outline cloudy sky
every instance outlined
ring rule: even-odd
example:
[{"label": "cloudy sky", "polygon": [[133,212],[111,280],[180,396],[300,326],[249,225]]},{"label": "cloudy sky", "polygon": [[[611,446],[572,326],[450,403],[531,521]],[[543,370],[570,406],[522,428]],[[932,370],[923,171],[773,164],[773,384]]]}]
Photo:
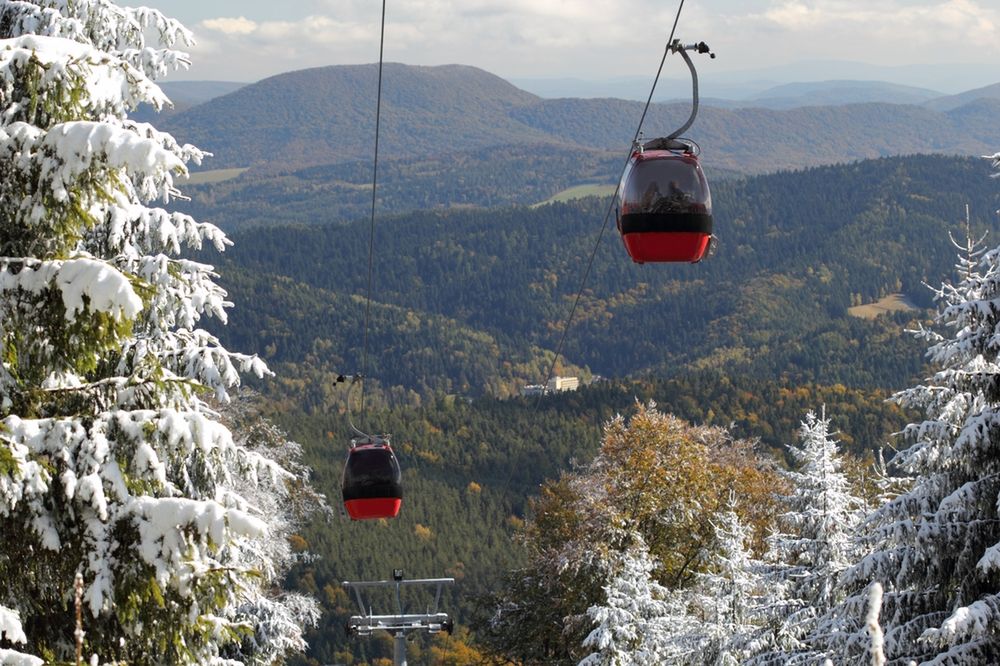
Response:
[{"label": "cloudy sky", "polygon": [[[507,78],[568,77],[587,79],[648,75],[655,72],[677,7],[677,0],[388,0],[385,60],[422,65],[457,63],[477,66]],[[678,33],[685,41],[707,41],[720,57],[710,65],[717,72],[775,67],[797,61],[863,61],[885,66],[936,64],[939,72],[943,63],[990,65],[997,75],[979,74],[980,86],[1000,81],[1000,2],[996,0],[686,0]],[[373,62],[378,60],[378,31],[381,7],[379,0],[300,0],[290,3],[260,0],[146,0],[193,30],[199,43],[191,51],[195,64],[191,71],[174,79],[253,81],[282,72],[316,66]]]}]

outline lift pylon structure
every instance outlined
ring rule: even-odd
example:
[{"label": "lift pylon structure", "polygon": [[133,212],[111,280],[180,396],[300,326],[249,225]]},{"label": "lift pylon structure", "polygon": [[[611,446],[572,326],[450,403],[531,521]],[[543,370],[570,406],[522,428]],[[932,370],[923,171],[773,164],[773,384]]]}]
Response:
[{"label": "lift pylon structure", "polygon": [[[406,666],[406,633],[413,631],[420,631],[432,634],[444,631],[450,634],[453,628],[453,624],[448,615],[438,610],[444,585],[454,584],[454,578],[417,579],[404,580],[402,569],[394,569],[392,580],[354,582],[346,581],[342,583],[345,589],[353,590],[362,615],[351,616],[347,623],[347,635],[369,636],[376,631],[386,631],[394,636],[394,666]],[[402,587],[414,587],[435,588],[433,605],[428,606],[426,613],[404,613],[400,592]],[[396,614],[374,614],[372,604],[365,604],[364,591],[387,589],[394,590]]]}]

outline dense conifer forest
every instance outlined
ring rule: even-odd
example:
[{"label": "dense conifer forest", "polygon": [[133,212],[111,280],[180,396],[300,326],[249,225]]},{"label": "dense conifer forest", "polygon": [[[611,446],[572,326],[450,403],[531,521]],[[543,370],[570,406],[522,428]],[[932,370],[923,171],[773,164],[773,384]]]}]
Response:
[{"label": "dense conifer forest", "polygon": [[[717,182],[715,188],[718,247],[714,257],[698,265],[657,267],[631,264],[614,233],[605,236],[564,351],[565,366],[612,378],[651,372],[670,377],[703,367],[760,378],[889,389],[915,378],[922,362],[919,348],[901,329],[930,305],[929,284],[949,273],[954,260],[947,233],[959,231],[968,202],[976,229],[990,226],[998,197],[981,160],[914,156]],[[607,207],[606,199],[541,206],[419,212],[381,220],[376,229],[374,376],[387,388],[472,395],[515,395],[524,384],[541,382]],[[367,248],[363,221],[327,225],[266,227],[234,236],[235,246],[215,260],[236,307],[221,334],[230,347],[258,349],[279,370],[277,382],[301,383],[306,375],[350,373],[358,369]],[[905,294],[919,309],[869,321],[847,315],[848,308],[899,292]],[[313,402],[325,399],[308,382],[297,399]]]},{"label": "dense conifer forest", "polygon": [[[503,572],[524,565],[528,556],[515,537],[532,514],[528,501],[542,484],[596,454],[605,422],[648,401],[690,423],[724,426],[782,465],[805,412],[824,404],[840,441],[862,470],[912,417],[884,399],[925,372],[922,346],[903,331],[929,319],[930,284],[949,275],[955,262],[948,232],[961,233],[965,203],[970,203],[975,229],[990,229],[998,198],[982,161],[938,156],[911,156],[713,182],[720,242],[716,254],[701,265],[660,267],[631,265],[613,234],[605,238],[557,371],[597,381],[579,392],[541,399],[517,397],[522,385],[544,380],[588,247],[593,243],[608,201],[595,198],[560,204],[422,211],[382,218],[377,225],[370,406],[370,428],[392,433],[404,468],[407,497],[401,518],[372,527],[340,519],[316,521],[302,532],[302,545],[320,558],[295,570],[291,579],[300,589],[319,595],[327,614],[311,636],[310,664],[345,658],[343,622],[355,609],[339,587],[340,580],[384,576],[388,566],[408,567],[415,576],[456,575],[461,581],[447,598],[462,627],[482,621]],[[266,225],[234,234],[235,246],[215,260],[235,307],[221,335],[229,347],[261,349],[277,376],[256,384],[265,413],[303,443],[319,489],[336,499],[348,434],[346,388],[335,379],[360,365],[367,222],[344,219],[331,224]],[[915,308],[871,319],[849,316],[847,308],[902,292]],[[373,639],[352,653],[389,656],[392,645]],[[416,663],[434,663],[428,643],[411,654]],[[324,201],[302,194],[301,211]]]}]

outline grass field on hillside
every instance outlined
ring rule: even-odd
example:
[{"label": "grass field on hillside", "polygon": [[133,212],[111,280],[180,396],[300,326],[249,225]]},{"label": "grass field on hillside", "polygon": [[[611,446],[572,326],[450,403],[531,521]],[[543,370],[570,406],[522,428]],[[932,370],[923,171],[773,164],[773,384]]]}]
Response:
[{"label": "grass field on hillside", "polygon": [[611,185],[584,184],[570,187],[535,205],[539,206],[551,203],[562,202],[592,196],[609,196],[614,193],[615,187]]},{"label": "grass field on hillside", "polygon": [[892,312],[912,310],[918,309],[908,300],[904,294],[896,293],[887,296],[873,303],[855,306],[848,309],[848,313],[853,316],[868,319],[873,319],[880,315]]},{"label": "grass field on hillside", "polygon": [[191,173],[187,179],[181,179],[179,182],[194,185],[208,184],[222,182],[236,178],[248,169],[246,168],[230,168],[226,169],[207,170]]}]

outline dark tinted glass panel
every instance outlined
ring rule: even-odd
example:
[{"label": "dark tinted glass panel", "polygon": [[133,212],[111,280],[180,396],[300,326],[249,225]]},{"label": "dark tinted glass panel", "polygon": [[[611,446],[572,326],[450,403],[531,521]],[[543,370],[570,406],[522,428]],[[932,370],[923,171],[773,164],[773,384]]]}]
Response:
[{"label": "dark tinted glass panel", "polygon": [[678,156],[664,158],[637,160],[627,173],[621,190],[622,194],[621,214],[655,213],[660,214],[687,213],[711,213],[711,201],[707,182],[697,164]]},{"label": "dark tinted glass panel", "polygon": [[378,497],[402,497],[401,471],[397,460],[391,449],[386,448],[352,449],[345,467],[343,477],[343,495],[345,500]]}]

